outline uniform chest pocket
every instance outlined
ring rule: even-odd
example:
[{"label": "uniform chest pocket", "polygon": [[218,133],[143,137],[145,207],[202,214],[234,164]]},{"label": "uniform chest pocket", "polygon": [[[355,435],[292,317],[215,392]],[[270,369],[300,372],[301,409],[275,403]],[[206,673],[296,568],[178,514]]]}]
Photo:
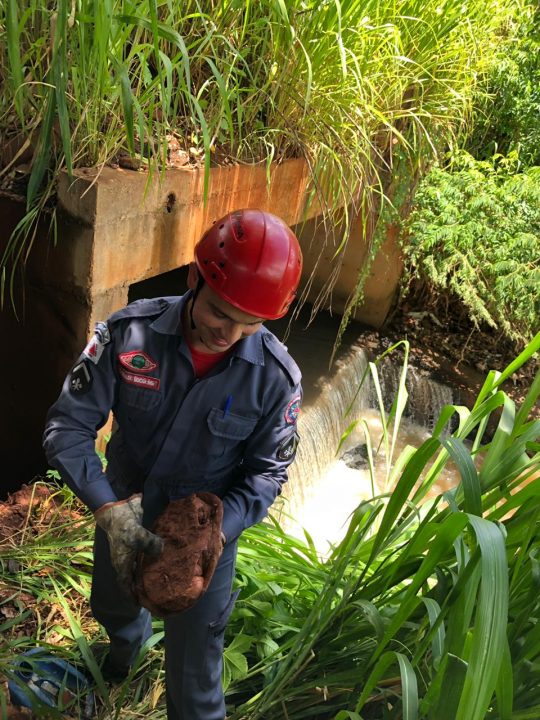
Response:
[{"label": "uniform chest pocket", "polygon": [[126,405],[129,409],[133,409],[143,411],[147,411],[157,406],[161,399],[161,393],[158,391],[139,387],[135,387],[124,382],[120,384],[119,396],[120,402]]},{"label": "uniform chest pocket", "polygon": [[257,423],[257,418],[250,418],[231,413],[226,414],[220,409],[213,407],[208,416],[207,421],[208,426],[212,435],[223,438],[227,440],[238,441],[246,439],[253,431]]},{"label": "uniform chest pocket", "polygon": [[190,451],[187,456],[191,472],[199,473],[214,472],[219,469],[225,469],[236,462],[240,462],[242,444],[251,434],[255,428],[258,419],[238,415],[230,412],[225,417],[222,409],[212,408],[206,418],[206,422],[202,427],[200,433],[195,434],[192,438]]}]

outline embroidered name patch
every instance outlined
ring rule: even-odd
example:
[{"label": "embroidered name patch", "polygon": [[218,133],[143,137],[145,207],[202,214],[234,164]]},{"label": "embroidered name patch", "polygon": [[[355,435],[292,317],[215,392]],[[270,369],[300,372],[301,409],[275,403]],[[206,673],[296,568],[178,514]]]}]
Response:
[{"label": "embroidered name patch", "polygon": [[118,354],[119,361],[123,367],[130,371],[133,371],[137,373],[148,373],[158,367],[158,364],[143,351],[141,350],[137,350]]},{"label": "embroidered name patch", "polygon": [[287,424],[294,424],[297,420],[300,410],[301,396],[297,396],[291,400],[287,406],[284,415],[285,420]]},{"label": "embroidered name patch", "polygon": [[71,373],[69,381],[69,388],[71,393],[76,394],[83,394],[89,391],[92,385],[93,379],[86,361],[82,361],[75,365]]},{"label": "embroidered name patch", "polygon": [[160,379],[158,378],[135,374],[130,372],[128,372],[121,368],[120,373],[121,377],[127,382],[136,386],[141,387],[148,388],[154,390],[159,390],[160,384]]},{"label": "embroidered name patch", "polygon": [[294,457],[299,441],[299,435],[295,432],[288,438],[283,441],[278,448],[277,458],[284,461],[292,459]]}]

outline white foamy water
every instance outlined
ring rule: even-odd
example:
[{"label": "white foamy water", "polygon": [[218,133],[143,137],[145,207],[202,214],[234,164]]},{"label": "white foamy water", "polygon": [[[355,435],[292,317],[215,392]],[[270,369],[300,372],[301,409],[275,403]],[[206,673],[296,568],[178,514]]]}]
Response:
[{"label": "white foamy water", "polygon": [[[330,370],[327,364],[338,326],[326,322],[315,323],[304,331],[297,328],[290,336],[288,344],[303,373],[304,403],[297,426],[301,439],[295,461],[289,470],[289,480],[284,489],[284,502],[276,505],[272,511],[287,532],[303,538],[303,527],[310,533],[319,551],[326,554],[330,543],[335,544],[344,536],[350,515],[361,501],[391,490],[387,485],[389,469],[382,448],[377,455],[375,464],[376,474],[373,489],[363,447],[366,441],[359,420],[365,421],[375,452],[382,434],[377,395],[367,370],[368,357],[362,344],[352,336],[349,341],[343,343]],[[393,456],[394,463],[405,445],[417,447],[426,439],[443,406],[452,402],[451,389],[431,379],[410,366],[406,382],[409,399]],[[388,411],[398,387],[401,373],[400,354],[386,358],[379,366],[379,379],[384,405]],[[447,472],[430,495],[438,494],[457,482]],[[358,421],[356,429],[351,433],[337,457],[336,453],[340,440],[352,421]],[[347,451],[353,451],[354,457],[342,455]]]},{"label": "white foamy water", "polygon": [[[308,532],[321,556],[327,555],[332,544],[338,543],[345,535],[351,514],[362,501],[392,490],[386,483],[390,467],[382,447],[376,452],[383,434],[382,424],[379,413],[373,409],[364,409],[357,418],[364,421],[371,440],[374,454],[374,476],[372,480],[367,461],[362,462],[362,453],[356,453],[358,467],[349,467],[352,456],[351,450],[365,445],[365,436],[359,425],[349,436],[341,452],[350,460],[339,459],[332,461],[318,477],[313,476],[309,482],[304,479],[301,488],[289,488],[288,501],[284,506],[282,513],[277,513],[283,528],[291,535],[304,539],[304,529]],[[418,447],[430,436],[427,429],[405,419],[401,423],[393,455],[394,462],[406,446]],[[432,498],[458,483],[460,478],[450,464],[442,473],[427,497]],[[291,482],[300,482],[298,467]]]}]

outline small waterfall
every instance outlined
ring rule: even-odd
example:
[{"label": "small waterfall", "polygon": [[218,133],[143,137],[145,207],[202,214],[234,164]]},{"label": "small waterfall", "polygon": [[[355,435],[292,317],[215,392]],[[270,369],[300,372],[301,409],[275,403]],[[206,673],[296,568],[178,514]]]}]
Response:
[{"label": "small waterfall", "polygon": [[[432,431],[443,407],[455,401],[451,388],[428,377],[425,372],[421,372],[413,366],[409,366],[405,384],[409,396],[406,409],[405,416],[418,425]],[[401,366],[393,362],[391,358],[385,358],[379,368],[379,375],[383,398],[385,402],[385,410],[389,411],[394,397],[398,389],[401,372]]]},{"label": "small waterfall", "polygon": [[[329,376],[322,376],[316,382],[315,401],[303,406],[298,422],[300,441],[294,462],[289,469],[289,481],[285,487],[283,495],[287,502],[283,507],[283,512],[293,518],[301,517],[303,509],[317,488],[317,483],[329,466],[336,461],[336,453],[342,436],[349,424],[357,418],[359,411],[369,406],[371,395],[369,384],[365,383],[358,393],[358,386],[368,364],[367,353],[360,347],[352,346],[350,350],[337,361],[335,371]],[[282,516],[281,521],[286,528],[290,523]],[[350,407],[350,412],[344,417]]]},{"label": "small waterfall", "polygon": [[[340,440],[347,426],[357,417],[359,410],[368,406],[371,394],[367,383],[355,397],[360,380],[368,364],[368,359],[364,350],[353,346],[350,351],[336,363],[336,370],[330,379],[322,377],[317,383],[319,391],[318,396],[312,404],[304,405],[298,423],[298,428],[301,440],[299,444],[296,459],[289,471],[289,480],[285,495],[289,501],[288,512],[293,513],[295,508],[301,506],[305,499],[307,487],[317,480],[335,459]],[[349,415],[345,419],[345,414],[353,402]]]},{"label": "small waterfall", "polygon": [[[310,403],[303,406],[298,426],[301,439],[295,461],[289,471],[289,480],[284,490],[284,497],[287,501],[282,511],[293,518],[300,517],[306,504],[312,502],[315,494],[319,492],[317,485],[326,472],[338,460],[336,453],[340,440],[348,426],[369,408],[377,408],[377,400],[370,374],[358,393],[358,387],[370,359],[363,348],[353,344],[339,359],[332,374],[323,373],[315,380],[307,378],[308,382],[314,382],[315,387],[310,388]],[[453,402],[451,389],[435,381],[413,367],[409,367],[406,382],[409,397],[404,416],[426,431],[431,431],[443,406]],[[388,358],[381,362],[378,369],[385,410],[389,411],[398,388],[401,369],[399,359]],[[350,456],[356,454],[362,455],[363,436],[356,430],[349,437],[339,453],[344,459],[341,470],[347,466],[351,467]],[[340,500],[329,495],[328,503],[337,504]],[[342,488],[338,489],[339,482],[334,478],[336,493],[342,493]],[[352,475],[346,481],[352,483],[357,482]],[[296,357],[302,368],[302,357]],[[346,418],[345,413],[352,403],[351,409]],[[289,524],[282,518],[283,525]],[[309,361],[313,365],[313,355]],[[365,487],[362,492],[368,493]]]}]

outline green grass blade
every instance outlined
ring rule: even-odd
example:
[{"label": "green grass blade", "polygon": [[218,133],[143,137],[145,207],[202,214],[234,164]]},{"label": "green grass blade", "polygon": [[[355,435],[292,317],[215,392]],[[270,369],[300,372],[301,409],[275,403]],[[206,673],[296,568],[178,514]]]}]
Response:
[{"label": "green grass blade", "polygon": [[498,679],[496,688],[497,708],[498,708],[499,720],[512,720],[513,716],[512,712],[513,706],[513,674],[512,659],[507,641],[504,645],[504,650]]},{"label": "green grass blade", "polygon": [[444,625],[439,621],[441,614],[441,609],[438,603],[433,598],[425,597],[422,600],[428,612],[430,625],[432,628],[436,626],[436,631],[432,639],[432,654],[434,666],[436,667],[442,657],[444,649],[445,636]]},{"label": "green grass blade", "polygon": [[355,708],[356,713],[360,713],[370,695],[376,686],[378,681],[383,678],[387,670],[397,659],[400,669],[402,688],[402,692],[403,716],[404,720],[416,720],[418,717],[418,692],[416,676],[413,668],[410,662],[406,656],[399,652],[389,651],[383,655],[378,661],[366,682],[364,688]]},{"label": "green grass blade", "polygon": [[418,686],[415,672],[408,658],[402,653],[396,653],[400,669],[402,688],[402,698],[403,720],[417,720],[418,716]]},{"label": "green grass blade", "polygon": [[482,574],[469,665],[456,720],[484,720],[488,708],[498,680],[506,643],[506,628],[508,620],[508,570],[504,537],[499,526],[470,514],[469,521],[475,532],[481,555]]},{"label": "green grass blade", "polygon": [[115,56],[110,55],[111,61],[115,69],[120,82],[121,98],[124,116],[126,136],[129,150],[132,156],[135,152],[134,114],[133,113],[134,99],[128,74],[127,69],[124,64],[118,61]]},{"label": "green grass blade", "polygon": [[27,210],[30,210],[35,203],[37,198],[49,166],[49,161],[52,148],[52,131],[54,122],[56,107],[56,92],[54,87],[49,87],[45,115],[40,130],[35,158],[28,184],[27,191]]},{"label": "green grass blade", "polygon": [[7,0],[6,5],[6,25],[7,47],[15,107],[23,129],[26,125],[26,119],[24,115],[24,95],[25,91],[23,73],[20,55],[20,39],[18,15],[18,5],[17,0]]},{"label": "green grass blade", "polygon": [[71,131],[70,127],[69,112],[67,104],[67,84],[68,66],[66,57],[68,4],[66,0],[59,0],[58,7],[51,72],[56,94],[56,109],[64,153],[66,167],[69,175],[72,176],[73,172]]},{"label": "green grass blade", "polygon": [[465,511],[480,516],[482,515],[482,503],[480,481],[476,468],[470,454],[461,440],[457,438],[449,438],[441,443],[448,451],[459,471],[464,495],[464,507]]},{"label": "green grass blade", "polygon": [[373,546],[371,559],[373,559],[383,545],[385,539],[395,523],[411,491],[418,479],[425,466],[434,453],[440,446],[440,442],[432,437],[423,443],[409,461],[396,487],[393,492],[383,517]]},{"label": "green grass blade", "polygon": [[428,715],[428,720],[455,720],[457,711],[464,685],[467,671],[467,663],[460,658],[452,654],[448,654],[440,665],[439,672],[435,679],[435,690],[433,706],[429,708]]}]

